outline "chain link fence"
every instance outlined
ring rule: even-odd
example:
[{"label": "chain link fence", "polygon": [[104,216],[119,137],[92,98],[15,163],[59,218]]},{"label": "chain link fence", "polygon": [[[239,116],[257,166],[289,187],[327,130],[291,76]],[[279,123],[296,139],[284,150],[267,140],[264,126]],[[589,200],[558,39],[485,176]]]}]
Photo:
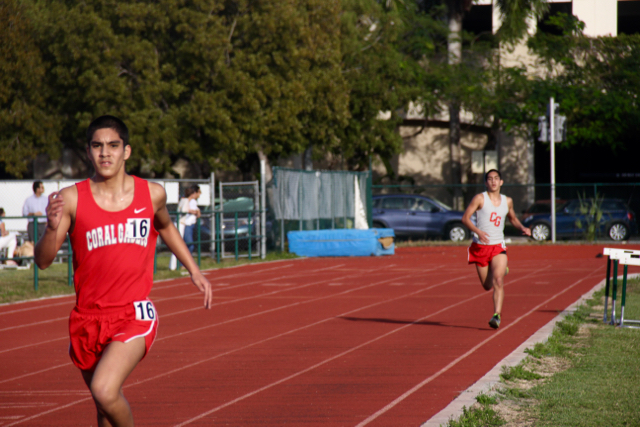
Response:
[{"label": "chain link fence", "polygon": [[[150,179],[149,181],[163,186],[167,196],[167,208],[174,223],[179,224],[178,204],[189,186],[198,185],[202,193],[197,201],[202,214],[194,231],[195,253],[199,261],[202,254],[219,259],[223,257],[264,256],[265,252],[261,246],[261,218],[260,213],[264,211],[260,196],[262,190],[259,181],[247,183],[218,183],[220,195],[216,197],[214,174],[210,179]],[[5,211],[4,223],[6,231],[16,236],[18,249],[27,241],[28,218],[24,217],[22,211],[25,200],[33,194],[33,186],[36,180],[0,180],[0,205]],[[82,180],[37,180],[43,183],[44,191],[41,197],[47,199],[51,193],[73,185]],[[157,253],[169,252],[167,246],[159,238]],[[238,207],[246,200],[250,200],[249,206],[250,215]],[[58,261],[66,258],[67,242],[62,247]],[[30,265],[33,258],[20,259],[20,264]],[[43,229],[46,225],[46,218],[42,216],[38,225]],[[0,251],[0,264],[5,261],[5,251]],[[220,233],[215,235],[216,226]]]},{"label": "chain link fence", "polygon": [[217,239],[216,244],[217,251],[221,258],[255,257],[260,255],[262,231],[262,224],[260,200],[260,181],[249,181],[251,182],[219,183],[217,204],[214,214],[214,223],[212,229],[216,230]]},{"label": "chain link fence", "polygon": [[[640,212],[640,183],[599,183],[585,184],[570,183],[566,184],[556,184],[556,199],[563,201],[581,198],[593,198],[597,193],[600,197],[623,200],[635,213]],[[384,194],[418,194],[432,197],[449,206],[453,205],[454,188],[460,187],[464,196],[465,206],[469,204],[473,196],[486,190],[483,184],[464,184],[460,185],[435,184],[431,185],[372,185],[373,195]],[[520,214],[530,206],[538,201],[550,201],[551,188],[550,184],[503,184],[501,192],[513,199],[515,213]]]}]

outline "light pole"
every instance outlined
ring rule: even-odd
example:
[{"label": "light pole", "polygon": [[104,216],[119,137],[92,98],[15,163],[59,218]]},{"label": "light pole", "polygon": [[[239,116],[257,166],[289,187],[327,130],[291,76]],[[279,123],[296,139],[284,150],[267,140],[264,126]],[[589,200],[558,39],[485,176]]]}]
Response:
[{"label": "light pole", "polygon": [[549,118],[550,154],[551,170],[550,174],[551,192],[551,234],[552,242],[556,243],[556,215],[555,204],[556,200],[555,191],[555,144],[554,119],[555,107],[554,98],[551,96],[549,107]]},{"label": "light pole", "polygon": [[555,167],[555,143],[563,141],[565,132],[566,117],[556,114],[560,104],[555,103],[553,97],[551,97],[547,111],[547,115],[539,117],[539,131],[540,129],[539,140],[542,142],[550,142],[550,176],[551,198],[551,239],[554,244],[556,241],[556,208]]}]

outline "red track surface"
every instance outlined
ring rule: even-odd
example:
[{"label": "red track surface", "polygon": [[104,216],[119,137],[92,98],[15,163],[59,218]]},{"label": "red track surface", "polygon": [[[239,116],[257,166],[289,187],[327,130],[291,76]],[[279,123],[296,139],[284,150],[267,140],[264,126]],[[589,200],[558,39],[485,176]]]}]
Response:
[{"label": "red track surface", "polygon": [[[467,265],[465,247],[398,248],[395,256],[364,258],[322,258],[259,264],[207,273],[214,287],[215,305],[211,311],[202,310],[202,297],[186,278],[156,283],[151,295],[161,318],[158,337],[147,358],[140,363],[125,385],[125,394],[130,402],[138,426],[213,425],[246,426],[304,425],[309,426],[418,426],[430,418],[560,312],[601,281],[605,275],[605,258],[596,258],[603,246],[511,246],[502,327],[496,332],[486,325],[492,314],[491,293],[482,291],[474,267]],[[67,297],[0,306],[0,426],[46,426],[95,425],[95,409],[78,371],[69,361],[67,319],[75,299]]]}]

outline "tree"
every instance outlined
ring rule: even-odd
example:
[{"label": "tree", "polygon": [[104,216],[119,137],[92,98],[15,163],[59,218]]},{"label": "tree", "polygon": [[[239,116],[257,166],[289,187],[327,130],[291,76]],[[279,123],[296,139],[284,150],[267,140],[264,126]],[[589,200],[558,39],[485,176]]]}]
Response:
[{"label": "tree", "polygon": [[563,31],[558,35],[539,33],[529,41],[529,45],[539,58],[538,65],[547,72],[535,80],[535,89],[529,102],[529,110],[541,109],[552,95],[560,102],[561,111],[567,115],[568,128],[566,146],[593,145],[609,146],[613,150],[619,150],[636,143],[640,130],[640,35],[627,35],[595,37],[586,37],[583,32],[584,24],[574,17],[561,14],[551,18],[551,23]]},{"label": "tree", "polygon": [[425,71],[406,54],[399,49],[400,36],[407,30],[405,19],[407,11],[389,2],[383,3],[373,0],[343,0],[341,18],[341,40],[340,47],[342,74],[346,80],[348,89],[348,96],[349,119],[346,125],[338,129],[337,137],[333,143],[332,150],[334,154],[344,159],[347,168],[353,170],[363,170],[368,168],[370,158],[374,155],[386,160],[402,149],[402,139],[397,131],[402,119],[399,113],[419,92],[415,89]]},{"label": "tree", "polygon": [[281,157],[301,152],[311,145],[322,151],[328,150],[335,142],[340,128],[344,127],[349,114],[347,105],[349,93],[344,77],[341,72],[339,42],[340,34],[339,1],[310,0],[302,2],[296,1],[265,0],[258,2],[239,2],[233,19],[236,24],[236,31],[233,38],[230,65],[234,76],[241,76],[244,87],[238,88],[238,94],[250,86],[252,95],[246,99],[254,99],[252,114],[247,114],[243,104],[234,103],[229,105],[250,153],[262,152],[274,161]]},{"label": "tree", "polygon": [[0,165],[9,174],[20,178],[28,169],[28,162],[33,159],[39,151],[47,150],[52,154],[56,154],[55,145],[50,143],[57,140],[59,126],[47,109],[46,100],[49,90],[44,83],[45,69],[40,52],[32,35],[33,25],[27,13],[27,8],[18,0],[8,0],[0,3],[0,41],[0,115]]},{"label": "tree", "polygon": [[84,145],[82,132],[93,118],[102,114],[114,114],[122,117],[131,127],[133,151],[129,169],[139,173],[160,175],[169,171],[173,162],[180,156],[201,164],[204,172],[211,168],[231,168],[260,152],[273,158],[301,151],[310,142],[322,147],[335,140],[334,131],[346,123],[348,93],[340,70],[338,1],[308,0],[304,2],[265,0],[153,2],[138,0],[115,2],[109,0],[75,3],[57,1],[32,3],[37,23],[37,35],[48,70],[45,81],[52,90],[49,100],[62,124],[61,137],[69,146],[81,152]]},{"label": "tree", "polygon": [[[540,18],[548,8],[546,0],[497,0],[495,4],[498,8],[501,19],[501,25],[497,32],[498,40],[507,45],[513,45],[527,33],[527,20],[531,17]],[[464,12],[469,10],[472,4],[472,0],[445,0],[448,12],[449,34],[447,40],[448,61],[454,75],[456,70],[462,63],[462,23]],[[464,100],[452,95],[449,100],[449,112],[450,128],[449,133],[451,168],[452,184],[461,184],[460,147],[460,109],[464,107]],[[464,209],[461,188],[456,186],[454,197],[454,207],[458,209]]]}]

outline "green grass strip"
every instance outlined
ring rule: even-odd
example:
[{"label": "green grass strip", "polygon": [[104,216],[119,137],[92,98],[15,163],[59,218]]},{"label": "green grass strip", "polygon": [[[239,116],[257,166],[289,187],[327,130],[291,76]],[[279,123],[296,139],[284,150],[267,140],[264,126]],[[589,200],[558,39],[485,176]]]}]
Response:
[{"label": "green grass strip", "polygon": [[[503,400],[519,403],[524,420],[537,420],[532,425],[537,427],[558,426],[640,426],[640,329],[617,328],[602,322],[602,298],[604,293],[602,289],[572,314],[557,324],[547,342],[537,344],[532,348],[526,350],[530,357],[517,366],[503,369],[501,376],[503,384],[500,390],[490,395],[480,395],[477,399],[479,404],[470,409],[465,408],[461,417],[448,423],[448,427],[475,427],[501,425],[506,422],[494,406]],[[631,279],[628,284],[625,318],[640,320],[640,279]],[[542,376],[535,372],[536,365],[543,365],[545,358],[559,358],[567,362],[571,367],[541,381]],[[527,389],[520,388],[516,381],[535,381],[535,385]],[[588,334],[582,337],[579,333],[582,326],[588,326]],[[619,315],[620,294],[617,309]]]},{"label": "green grass strip", "polygon": [[[537,426],[640,426],[640,329],[625,329],[602,324],[600,320],[585,318],[583,323],[591,323],[590,334],[583,346],[574,347],[568,357],[572,363],[572,368],[554,375],[547,381],[531,390],[532,397],[539,402],[534,413],[538,421]],[[640,315],[640,282],[633,279],[627,292],[626,310],[629,318]],[[568,345],[573,341],[567,339]]]}]

